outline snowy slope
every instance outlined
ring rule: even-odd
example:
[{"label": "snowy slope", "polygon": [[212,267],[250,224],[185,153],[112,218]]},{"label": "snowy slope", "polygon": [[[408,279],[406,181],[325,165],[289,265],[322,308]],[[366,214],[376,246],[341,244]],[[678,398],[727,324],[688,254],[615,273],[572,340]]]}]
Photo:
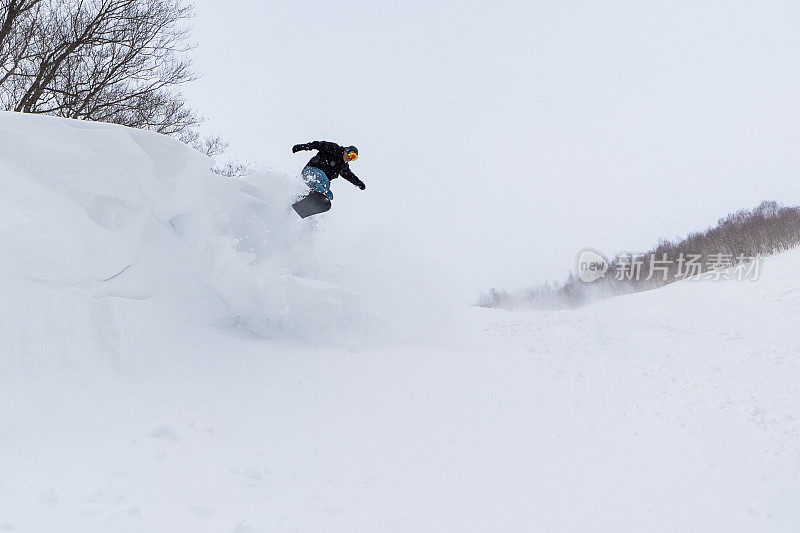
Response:
[{"label": "snowy slope", "polygon": [[[800,310],[800,249],[764,261],[759,281],[682,281],[659,290],[602,301],[574,312],[515,312],[449,308],[423,296],[446,279],[402,277],[373,239],[359,255],[345,245],[340,265],[320,243],[326,235],[289,215],[286,202],[294,194],[292,181],[265,173],[245,181],[225,180],[206,171],[210,162],[169,139],[117,127],[0,113],[0,248],[3,252],[0,311],[0,532],[506,531],[792,531],[800,527],[800,377],[798,317]],[[452,331],[442,331],[442,314],[457,319]],[[427,328],[442,333],[426,340],[411,334]]]},{"label": "snowy slope", "polygon": [[[0,317],[5,325],[0,344],[6,351],[34,355],[38,352],[70,358],[89,349],[125,349],[114,306],[121,300],[156,299],[174,303],[201,322],[220,325],[239,324],[260,335],[286,334],[302,337],[311,335],[306,307],[320,309],[313,328],[314,338],[323,338],[341,327],[359,329],[355,321],[370,319],[351,293],[325,281],[324,265],[309,252],[314,236],[309,224],[298,220],[287,207],[298,190],[295,182],[274,174],[261,174],[242,180],[227,179],[209,172],[212,161],[174,140],[148,132],[102,124],[6,113],[0,116],[0,247],[5,257],[0,267],[0,284],[6,300],[0,305]],[[62,332],[56,335],[37,335],[54,327]],[[32,337],[52,346],[30,346]]]}]

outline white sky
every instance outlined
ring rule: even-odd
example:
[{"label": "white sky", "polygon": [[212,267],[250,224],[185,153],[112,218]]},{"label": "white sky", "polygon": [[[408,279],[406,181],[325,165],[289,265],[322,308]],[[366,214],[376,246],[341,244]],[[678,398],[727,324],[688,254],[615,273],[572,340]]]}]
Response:
[{"label": "white sky", "polygon": [[197,0],[194,31],[196,67],[204,76],[185,91],[191,102],[209,119],[206,128],[227,138],[234,154],[286,172],[299,172],[311,153],[291,155],[291,145],[320,138],[359,146],[361,157],[351,167],[368,185],[363,193],[341,179],[334,182],[335,201],[326,223],[330,232],[343,236],[371,230],[407,242],[451,273],[460,292],[470,298],[489,286],[514,288],[566,277],[580,248],[590,246],[610,253],[649,248],[660,237],[674,238],[708,226],[730,211],[753,207],[763,198],[798,204],[800,157],[800,3],[792,2],[707,1],[703,2],[458,2],[294,1],[274,2]]}]

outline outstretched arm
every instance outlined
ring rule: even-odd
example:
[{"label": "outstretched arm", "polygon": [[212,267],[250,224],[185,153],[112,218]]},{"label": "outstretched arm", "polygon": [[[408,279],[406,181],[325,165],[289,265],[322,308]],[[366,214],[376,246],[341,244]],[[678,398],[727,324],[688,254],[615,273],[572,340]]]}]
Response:
[{"label": "outstretched arm", "polygon": [[313,141],[308,143],[300,144],[295,145],[292,149],[292,152],[295,153],[299,151],[310,150],[318,150],[322,149],[322,141]]},{"label": "outstretched arm", "polygon": [[358,178],[349,168],[346,168],[341,171],[341,176],[354,185],[358,187],[363,191],[366,187],[363,181]]}]

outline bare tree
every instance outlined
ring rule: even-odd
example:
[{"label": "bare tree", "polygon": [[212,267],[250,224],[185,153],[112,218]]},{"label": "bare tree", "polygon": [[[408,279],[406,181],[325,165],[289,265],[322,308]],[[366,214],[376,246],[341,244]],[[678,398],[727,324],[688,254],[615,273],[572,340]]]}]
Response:
[{"label": "bare tree", "polygon": [[[30,113],[44,113],[73,118],[116,123],[176,136],[188,141],[198,140],[192,128],[200,122],[196,113],[175,88],[195,78],[186,54],[189,49],[186,24],[192,10],[177,0],[3,0],[1,16],[6,15],[0,31],[0,55],[4,71],[0,84],[0,98],[7,109]],[[3,41],[6,20],[8,28]],[[25,19],[25,13],[35,13]]]},{"label": "bare tree", "polygon": [[223,154],[230,145],[219,136],[199,138],[199,137],[191,142],[191,144],[195,149],[210,157],[215,157]]},{"label": "bare tree", "polygon": [[14,74],[21,63],[33,55],[30,51],[32,39],[36,28],[35,20],[39,17],[42,0],[0,0],[0,19],[2,23],[0,30],[0,81],[0,87]]},{"label": "bare tree", "polygon": [[241,177],[250,174],[255,170],[252,164],[246,162],[230,161],[221,166],[214,167],[210,170],[217,174],[229,177]]}]

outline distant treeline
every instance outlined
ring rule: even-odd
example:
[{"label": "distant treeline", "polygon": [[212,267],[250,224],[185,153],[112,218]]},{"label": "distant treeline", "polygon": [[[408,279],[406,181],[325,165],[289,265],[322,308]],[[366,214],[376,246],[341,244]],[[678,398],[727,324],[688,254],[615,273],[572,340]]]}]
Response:
[{"label": "distant treeline", "polygon": [[575,308],[601,298],[653,289],[689,277],[699,275],[713,277],[734,266],[743,265],[738,273],[741,277],[749,264],[749,276],[757,275],[757,257],[774,254],[800,245],[800,206],[782,206],[774,201],[764,201],[754,209],[738,211],[720,219],[717,225],[701,232],[696,232],[677,242],[661,240],[655,248],[642,254],[619,254],[608,261],[608,269],[604,277],[588,283],[572,272],[563,284],[544,284],[516,293],[493,289],[481,295],[478,305],[484,307],[505,308],[566,309]]}]

